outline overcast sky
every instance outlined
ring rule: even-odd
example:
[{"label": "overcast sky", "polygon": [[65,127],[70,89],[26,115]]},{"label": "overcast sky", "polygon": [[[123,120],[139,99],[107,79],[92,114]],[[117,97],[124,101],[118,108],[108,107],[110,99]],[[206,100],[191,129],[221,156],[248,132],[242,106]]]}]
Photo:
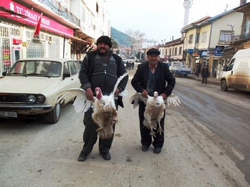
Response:
[{"label": "overcast sky", "polygon": [[[106,0],[108,8],[110,23],[111,26],[123,32],[125,32],[130,29],[133,30],[138,30],[145,33],[145,39],[153,39],[159,41],[165,40],[166,42],[171,40],[173,35],[175,40],[181,36],[180,31],[183,26],[184,22],[184,9],[183,4],[184,0]],[[221,13],[225,11],[227,5],[229,10],[239,6],[241,0],[193,0],[193,4],[190,10],[189,19],[189,24],[197,20],[206,16],[214,16]],[[246,1],[250,3],[250,0]]]}]

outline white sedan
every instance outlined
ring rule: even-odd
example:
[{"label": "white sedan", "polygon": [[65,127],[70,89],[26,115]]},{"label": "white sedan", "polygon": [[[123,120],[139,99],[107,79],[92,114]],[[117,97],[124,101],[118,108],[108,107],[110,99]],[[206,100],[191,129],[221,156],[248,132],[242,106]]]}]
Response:
[{"label": "white sedan", "polygon": [[80,65],[78,61],[67,59],[39,58],[31,58],[29,59],[23,59],[17,61],[8,73],[3,73],[4,78],[0,79],[0,118],[12,118],[27,117],[41,114],[45,114],[45,119],[50,123],[56,123],[59,121],[61,109],[61,105],[57,103],[57,100],[60,96],[62,91],[72,88],[80,88],[80,82],[78,76],[80,69]]}]

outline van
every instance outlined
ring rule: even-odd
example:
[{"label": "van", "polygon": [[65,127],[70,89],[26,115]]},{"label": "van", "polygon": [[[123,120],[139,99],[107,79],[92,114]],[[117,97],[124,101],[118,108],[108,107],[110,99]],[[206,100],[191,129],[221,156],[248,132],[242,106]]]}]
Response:
[{"label": "van", "polygon": [[221,80],[221,90],[226,91],[229,89],[227,88],[232,88],[240,90],[250,91],[250,48],[246,49],[243,49],[238,51],[233,57],[230,61],[223,69],[223,74]]}]

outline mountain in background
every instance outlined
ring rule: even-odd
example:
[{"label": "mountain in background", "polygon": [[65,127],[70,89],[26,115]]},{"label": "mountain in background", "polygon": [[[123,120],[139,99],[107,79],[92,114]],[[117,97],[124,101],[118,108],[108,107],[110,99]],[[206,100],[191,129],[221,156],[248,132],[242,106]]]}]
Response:
[{"label": "mountain in background", "polygon": [[129,39],[130,37],[126,34],[120,31],[119,31],[116,29],[112,27],[111,28],[111,38],[115,40],[119,45],[122,45],[131,46],[131,43],[128,41],[130,41]]}]

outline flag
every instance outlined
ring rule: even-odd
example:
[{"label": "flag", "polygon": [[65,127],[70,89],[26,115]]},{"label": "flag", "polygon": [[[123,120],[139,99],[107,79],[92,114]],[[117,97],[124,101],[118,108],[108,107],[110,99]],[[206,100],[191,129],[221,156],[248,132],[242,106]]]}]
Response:
[{"label": "flag", "polygon": [[39,35],[41,23],[42,15],[43,15],[41,12],[41,15],[39,19],[35,30],[33,38],[34,37],[35,38]]}]

